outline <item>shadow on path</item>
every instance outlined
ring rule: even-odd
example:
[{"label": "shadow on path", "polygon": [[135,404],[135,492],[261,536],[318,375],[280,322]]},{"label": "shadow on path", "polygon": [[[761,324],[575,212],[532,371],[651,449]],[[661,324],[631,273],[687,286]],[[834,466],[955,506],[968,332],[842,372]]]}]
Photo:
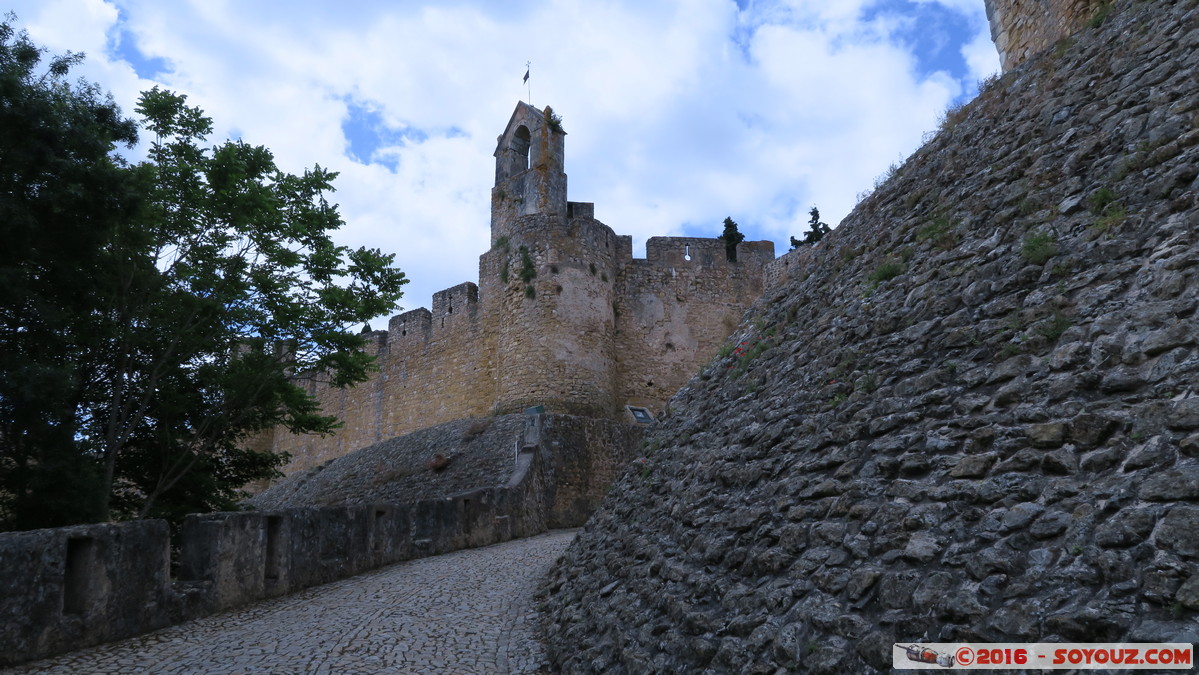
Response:
[{"label": "shadow on path", "polygon": [[526,539],[405,562],[288,596],[181,624],[143,636],[83,650],[2,671],[8,673],[203,673],[207,674],[290,673],[427,673],[431,674],[538,673],[544,665],[544,652],[536,638],[537,614],[533,596],[540,581],[574,537],[577,530],[561,530]]}]

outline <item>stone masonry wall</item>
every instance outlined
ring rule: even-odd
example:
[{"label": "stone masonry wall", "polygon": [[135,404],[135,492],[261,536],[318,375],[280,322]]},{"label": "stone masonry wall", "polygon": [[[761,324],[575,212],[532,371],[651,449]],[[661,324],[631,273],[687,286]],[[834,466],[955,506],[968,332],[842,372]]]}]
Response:
[{"label": "stone masonry wall", "polygon": [[992,37],[999,52],[1002,68],[1005,72],[1019,65],[1032,56],[1046,50],[1080,28],[1093,17],[1102,4],[1104,0],[984,0]]},{"label": "stone masonry wall", "polygon": [[759,299],[728,344],[750,347],[721,356],[680,390],[657,430],[554,569],[546,586],[546,631],[556,673],[890,673],[895,642],[1199,642],[1199,87],[1199,0],[1148,2],[1125,0],[1098,26],[1084,28],[1060,51],[1045,52],[1009,71],[948,123],[807,255],[808,267]]},{"label": "stone masonry wall", "polygon": [[599,420],[555,419],[547,426],[545,416],[525,416],[503,442],[507,482],[414,501],[382,502],[187,516],[176,543],[179,554],[178,574],[171,576],[169,527],[165,521],[152,520],[6,533],[0,533],[0,668],[130,636],[270,597],[276,597],[395,562],[530,536],[545,531],[551,521],[577,527],[575,499],[587,495],[594,504],[607,485],[562,490],[561,498],[571,497],[558,514],[555,493],[557,465],[568,467],[587,449],[571,446],[579,433],[597,454],[628,455],[627,451],[602,446],[607,443],[637,443],[637,436],[624,437],[623,425],[608,421],[609,431],[595,427]]},{"label": "stone masonry wall", "polygon": [[742,242],[738,247],[738,261],[728,262],[723,241],[707,238],[657,237],[648,239],[646,259],[623,260],[617,288],[615,348],[619,398],[626,404],[644,406],[656,411],[691,377],[699,366],[713,357],[718,347],[740,320],[745,310],[747,297],[757,298],[765,287],[765,267],[775,259],[772,242]]},{"label": "stone masonry wall", "polygon": [[254,448],[290,452],[293,461],[283,470],[288,476],[380,441],[451,420],[515,412],[540,404],[548,411],[624,420],[623,406],[638,405],[658,412],[695,369],[709,359],[745,310],[762,291],[773,256],[772,242],[742,242],[737,263],[726,261],[722,241],[699,238],[652,238],[645,259],[633,259],[631,241],[594,218],[594,204],[567,201],[563,130],[553,122],[551,110],[538,110],[519,102],[496,146],[496,185],[492,191],[492,248],[480,256],[479,284],[465,283],[434,295],[432,311],[419,308],[391,319],[387,330],[371,333],[369,349],[378,356],[379,372],[366,382],[347,390],[330,389],[317,374],[303,374],[299,379],[320,402],[324,411],[342,420],[345,426],[330,437],[294,436],[281,429],[253,441]]},{"label": "stone masonry wall", "polygon": [[[281,429],[258,441],[258,447],[289,452],[293,457],[283,473],[295,474],[379,441],[452,420],[515,412],[540,404],[550,411],[620,419],[623,405],[639,405],[659,412],[672,394],[711,356],[766,284],[766,269],[774,259],[772,242],[742,242],[736,264],[726,260],[723,241],[701,238],[651,238],[645,259],[633,259],[629,237],[617,237],[610,227],[589,216],[525,215],[506,228],[503,243],[480,256],[479,286],[468,282],[434,295],[433,310],[417,309],[392,318],[387,330],[370,333],[369,347],[378,357],[379,371],[369,381],[347,390],[328,387],[316,376],[299,378],[327,412],[344,421],[344,427],[332,436],[292,435]],[[521,279],[526,256],[536,275],[527,283]]]},{"label": "stone masonry wall", "polygon": [[[548,410],[605,417],[613,416],[616,407],[613,341],[613,306],[618,269],[613,230],[593,219],[577,218],[568,221],[554,213],[524,216],[508,229],[512,234],[506,248],[493,253],[503,258],[509,270],[507,283],[501,277],[487,280],[495,290],[501,315],[497,404],[502,412],[514,411],[530,405],[546,405]],[[536,276],[527,282],[521,278],[527,264]]]},{"label": "stone masonry wall", "polygon": [[278,428],[270,435],[270,443],[259,446],[290,453],[293,459],[284,470],[288,474],[299,472],[379,441],[452,420],[492,414],[495,394],[493,361],[496,331],[488,328],[478,303],[476,284],[466,283],[438,293],[433,298],[433,312],[420,308],[391,318],[388,331],[375,331],[369,335],[370,351],[377,356],[379,371],[366,382],[351,388],[339,389],[324,385],[317,375],[299,381],[318,398],[325,413],[337,416],[345,426],[332,436],[295,435]]}]

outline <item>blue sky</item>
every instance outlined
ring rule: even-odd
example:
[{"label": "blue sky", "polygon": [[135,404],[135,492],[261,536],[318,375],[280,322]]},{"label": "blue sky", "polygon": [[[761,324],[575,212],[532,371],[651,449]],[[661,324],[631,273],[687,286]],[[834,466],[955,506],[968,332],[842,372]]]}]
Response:
[{"label": "blue sky", "polygon": [[531,98],[520,78],[532,61],[531,103],[552,106],[564,119],[570,199],[596,203],[596,216],[621,234],[633,234],[635,255],[643,255],[645,238],[657,235],[717,236],[726,215],[737,221],[749,240],[773,239],[778,255],[786,251],[789,235],[801,236],[813,204],[831,225],[840,221],[880,174],[915,150],[949,104],[973,97],[977,81],[999,69],[981,0],[560,0],[397,2],[295,0],[285,3],[237,0],[9,0],[19,26],[52,51],[84,51],[88,58],[78,73],[106,88],[129,115],[140,92],[156,85],[183,93],[215,119],[215,141],[234,137],[270,147],[285,170],[297,172],[316,163],[341,173],[333,197],[347,223],[337,236],[342,244],[392,251],[411,281],[401,302],[404,309],[430,305],[432,292],[477,279],[478,255],[489,247],[489,204],[495,142],[517,101]]}]

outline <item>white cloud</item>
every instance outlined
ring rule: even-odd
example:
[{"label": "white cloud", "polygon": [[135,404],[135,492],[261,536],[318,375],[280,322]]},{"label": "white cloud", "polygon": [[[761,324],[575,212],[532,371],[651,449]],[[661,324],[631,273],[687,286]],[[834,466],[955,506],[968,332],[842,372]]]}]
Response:
[{"label": "white cloud", "polygon": [[[397,262],[412,280],[402,304],[406,309],[429,304],[433,292],[477,277],[477,256],[489,246],[488,218],[494,144],[518,98],[527,94],[519,79],[531,60],[533,104],[551,104],[565,119],[571,199],[595,202],[597,216],[639,245],[649,236],[680,233],[717,235],[723,218],[732,215],[751,239],[773,238],[781,254],[789,234],[801,235],[813,202],[834,225],[878,174],[916,148],[922,135],[964,87],[944,73],[922,73],[914,55],[896,37],[907,18],[891,13],[866,24],[861,18],[874,0],[753,1],[742,11],[730,0],[528,0],[512,3],[356,3],[292,2],[284,12],[276,4],[202,0],[169,4],[154,0],[20,0],[15,9],[34,40],[55,48],[89,52],[84,75],[108,88],[129,113],[139,91],[154,85],[117,57],[116,40],[133,40],[141,54],[166,60],[170,71],[154,76],[158,84],[188,94],[218,125],[212,141],[235,135],[272,149],[283,169],[295,172],[316,163],[341,172],[334,198],[348,224],[339,236],[344,244],[374,246],[397,253]],[[397,161],[394,167],[354,161],[342,126],[351,113],[347,101],[369,103],[389,129],[420,130],[402,142],[384,140],[375,153]],[[989,41],[982,0],[917,0],[918,6],[935,1],[968,17],[975,34],[953,36],[967,71],[979,78],[995,70],[998,60]]]}]

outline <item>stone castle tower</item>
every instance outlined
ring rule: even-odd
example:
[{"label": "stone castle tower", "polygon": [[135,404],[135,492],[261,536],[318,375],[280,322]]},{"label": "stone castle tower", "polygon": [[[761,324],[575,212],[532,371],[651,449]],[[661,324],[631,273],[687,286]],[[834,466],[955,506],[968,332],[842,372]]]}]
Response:
[{"label": "stone castle tower", "polygon": [[633,258],[632,236],[620,235],[594,217],[594,204],[568,201],[564,160],[565,134],[550,108],[541,111],[521,101],[498,139],[491,213],[492,248],[480,256],[478,284],[468,282],[434,294],[431,311],[421,308],[392,317],[387,330],[370,333],[369,349],[377,356],[380,369],[369,381],[347,390],[332,389],[314,381],[306,383],[327,413],[336,415],[346,424],[334,437],[298,436],[279,429],[262,441],[265,448],[292,453],[293,460],[284,472],[293,473],[382,440],[455,419],[516,412],[538,404],[550,411],[608,418],[629,418],[629,405],[658,413],[669,399],[715,352],[765,286],[775,250],[772,241],[740,243],[735,262],[727,259],[723,241],[711,238],[654,237],[648,240],[646,258]]},{"label": "stone castle tower", "polygon": [[1022,63],[1033,55],[1047,49],[1083,26],[1103,4],[1103,0],[984,0],[992,37],[1000,56],[1003,71],[1007,72]]}]

